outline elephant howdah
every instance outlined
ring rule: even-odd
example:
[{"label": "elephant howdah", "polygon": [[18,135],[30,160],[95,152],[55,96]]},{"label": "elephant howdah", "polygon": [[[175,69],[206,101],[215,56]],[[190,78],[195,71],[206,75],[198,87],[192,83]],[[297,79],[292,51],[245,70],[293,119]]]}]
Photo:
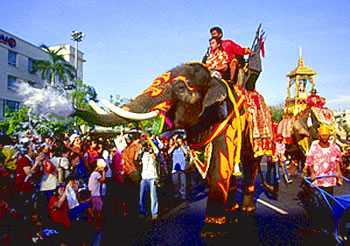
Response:
[{"label": "elephant howdah", "polygon": [[[135,121],[161,114],[165,115],[175,128],[180,128],[186,131],[188,142],[192,149],[192,153],[205,153],[206,159],[198,160],[197,167],[208,178],[209,187],[205,223],[221,224],[226,222],[226,213],[238,209],[235,194],[237,188],[234,173],[235,164],[241,161],[243,169],[243,200],[241,206],[242,211],[249,212],[255,211],[255,206],[253,194],[255,180],[262,155],[271,153],[273,132],[265,129],[272,129],[272,120],[271,113],[265,103],[262,96],[253,91],[248,91],[236,85],[232,88],[222,81],[212,77],[210,72],[204,64],[198,63],[187,63],[160,76],[145,90],[123,109],[116,109],[113,105],[104,104],[113,112],[105,112],[93,103],[94,112],[81,109],[76,109],[75,115],[95,124],[106,126],[113,126],[130,121]],[[260,120],[264,121],[262,126]]]}]

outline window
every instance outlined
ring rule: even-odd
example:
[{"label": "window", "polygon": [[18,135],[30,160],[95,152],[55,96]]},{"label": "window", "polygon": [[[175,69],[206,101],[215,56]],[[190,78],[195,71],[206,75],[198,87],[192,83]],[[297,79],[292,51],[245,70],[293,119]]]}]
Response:
[{"label": "window", "polygon": [[5,115],[8,111],[6,107],[7,106],[10,111],[10,112],[15,111],[15,112],[18,111],[19,107],[19,102],[10,100],[5,100],[3,111],[3,115],[5,118]]},{"label": "window", "polygon": [[8,84],[7,89],[11,91],[15,91],[16,89],[16,77],[10,76],[9,74],[8,79]]},{"label": "window", "polygon": [[34,60],[30,58],[28,58],[28,72],[31,73],[34,69]]},{"label": "window", "polygon": [[9,50],[8,53],[8,63],[9,65],[17,67],[17,53],[14,52]]}]

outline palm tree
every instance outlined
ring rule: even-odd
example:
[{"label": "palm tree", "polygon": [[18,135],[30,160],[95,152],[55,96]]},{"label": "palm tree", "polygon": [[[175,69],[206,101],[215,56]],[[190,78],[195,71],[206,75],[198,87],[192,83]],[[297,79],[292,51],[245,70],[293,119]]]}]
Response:
[{"label": "palm tree", "polygon": [[41,78],[43,79],[47,79],[52,82],[51,83],[51,87],[55,85],[55,78],[57,74],[58,78],[62,79],[64,84],[66,84],[67,80],[67,75],[70,80],[71,80],[75,78],[76,70],[73,66],[65,61],[63,55],[59,55],[58,53],[63,49],[65,49],[65,47],[61,47],[57,50],[51,50],[45,45],[41,45],[40,48],[41,48],[49,54],[50,58],[49,60],[35,60],[33,64],[33,68],[32,73],[34,73],[37,71],[41,71]]}]

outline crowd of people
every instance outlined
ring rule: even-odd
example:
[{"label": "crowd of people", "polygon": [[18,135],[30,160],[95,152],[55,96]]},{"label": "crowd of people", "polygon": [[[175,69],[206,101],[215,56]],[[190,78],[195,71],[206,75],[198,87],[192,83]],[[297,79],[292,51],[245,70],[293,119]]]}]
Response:
[{"label": "crowd of people", "polygon": [[[46,237],[55,238],[68,243],[73,239],[78,240],[76,236],[77,230],[84,231],[84,235],[89,231],[96,232],[104,229],[104,223],[107,218],[111,218],[115,215],[137,217],[146,221],[156,221],[159,217],[159,197],[166,197],[168,201],[175,203],[189,198],[191,179],[185,179],[195,174],[192,164],[188,145],[185,138],[177,133],[170,137],[160,137],[154,134],[148,137],[143,134],[128,134],[115,139],[101,137],[83,136],[74,133],[70,135],[64,134],[58,137],[46,136],[41,142],[29,135],[25,142],[21,143],[21,149],[23,153],[16,151],[15,144],[6,146],[0,145],[2,155],[0,159],[1,181],[0,212],[2,241],[9,242],[22,238],[14,233],[14,227],[22,221],[31,230],[26,229],[23,237],[34,242],[42,240]],[[146,204],[148,191],[151,204]],[[82,239],[80,244],[87,243]]]}]

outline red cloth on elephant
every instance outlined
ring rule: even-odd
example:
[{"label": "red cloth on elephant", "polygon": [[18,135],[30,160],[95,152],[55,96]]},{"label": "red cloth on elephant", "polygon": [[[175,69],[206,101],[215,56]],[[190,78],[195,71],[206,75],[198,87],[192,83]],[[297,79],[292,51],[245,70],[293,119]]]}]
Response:
[{"label": "red cloth on elephant", "polygon": [[[306,159],[305,166],[309,167],[313,167],[316,176],[333,175],[337,173],[336,170],[337,162],[341,163],[342,159],[342,154],[340,149],[335,143],[330,143],[330,146],[327,148],[322,148],[319,143],[319,140],[317,140],[312,143]],[[316,186],[327,187],[332,187],[337,185],[335,176],[334,177],[326,178],[317,179],[314,183]]]},{"label": "red cloth on elephant", "polygon": [[275,133],[273,127],[273,123],[272,116],[271,112],[262,95],[261,95],[256,91],[251,92],[244,89],[236,85],[239,89],[244,95],[246,99],[246,110],[248,114],[249,118],[249,122],[251,131],[254,156],[256,157],[264,155],[273,155],[274,150],[273,141],[275,137]]},{"label": "red cloth on elephant", "polygon": [[309,109],[312,107],[324,108],[325,102],[326,104],[326,100],[325,98],[318,95],[309,95],[307,99],[307,107],[303,112],[304,115],[307,111]]}]

